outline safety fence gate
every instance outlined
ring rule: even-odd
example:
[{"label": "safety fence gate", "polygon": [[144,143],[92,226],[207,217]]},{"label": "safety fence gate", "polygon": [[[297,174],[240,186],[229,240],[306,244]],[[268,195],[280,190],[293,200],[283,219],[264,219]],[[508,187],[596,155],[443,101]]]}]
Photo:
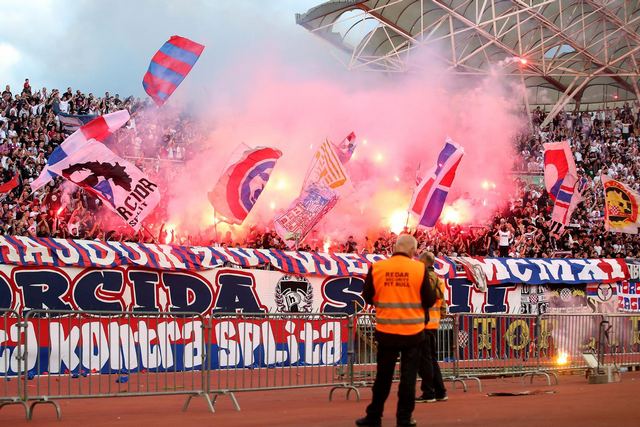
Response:
[{"label": "safety fence gate", "polygon": [[[358,387],[369,386],[375,378],[376,362],[375,315],[363,312],[356,314],[280,313],[256,314],[220,313],[209,316],[186,312],[130,312],[31,310],[23,316],[13,311],[0,311],[0,406],[22,405],[29,420],[39,404],[53,405],[60,419],[59,399],[177,395],[185,396],[183,410],[187,410],[194,397],[202,398],[212,413],[217,396],[225,395],[230,397],[236,409],[241,410],[235,392],[318,387],[330,388],[329,399],[341,388],[348,400],[352,392],[359,399]],[[438,331],[437,354],[445,380],[462,383],[466,392],[468,380],[476,380],[480,389],[482,378],[505,376],[544,376],[550,384],[559,371],[594,369],[610,366],[640,366],[640,316],[617,314],[547,314],[538,316],[471,314],[459,314],[443,318]]]}]

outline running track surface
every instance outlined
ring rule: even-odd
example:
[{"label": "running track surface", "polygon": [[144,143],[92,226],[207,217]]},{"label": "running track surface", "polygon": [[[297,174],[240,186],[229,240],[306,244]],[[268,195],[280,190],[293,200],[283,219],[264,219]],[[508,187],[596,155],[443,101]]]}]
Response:
[{"label": "running track surface", "polygon": [[[328,389],[309,389],[236,393],[242,411],[236,413],[228,397],[222,396],[217,399],[215,414],[209,413],[202,398],[194,399],[187,413],[182,413],[181,408],[185,398],[181,396],[111,398],[105,399],[60,400],[63,416],[62,422],[56,421],[52,405],[36,406],[32,422],[25,421],[23,409],[19,406],[4,407],[0,412],[0,426],[120,426],[124,427],[161,426],[181,427],[195,425],[230,426],[310,426],[353,426],[355,419],[363,415],[371,394],[369,389],[361,389],[361,402],[344,400],[344,391],[336,391],[333,402],[328,401]],[[455,389],[448,382],[449,402],[417,404],[414,414],[419,426],[491,426],[546,427],[557,426],[574,427],[595,426],[640,427],[640,372],[622,373],[622,383],[590,385],[582,375],[561,375],[559,385],[547,386],[544,380],[537,378],[532,385],[517,378],[483,380],[483,392],[479,392],[475,383],[469,382],[469,391],[465,393],[459,388]],[[396,385],[387,404],[383,426],[395,426]],[[524,396],[488,397],[487,392],[509,392],[535,390],[552,391],[556,393]]]}]

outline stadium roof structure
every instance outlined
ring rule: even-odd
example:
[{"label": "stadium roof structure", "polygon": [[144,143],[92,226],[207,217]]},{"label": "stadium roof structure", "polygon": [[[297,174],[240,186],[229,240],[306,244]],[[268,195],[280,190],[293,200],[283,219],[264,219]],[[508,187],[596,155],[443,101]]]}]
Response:
[{"label": "stadium roof structure", "polygon": [[421,46],[437,46],[435,56],[455,73],[480,76],[498,72],[519,78],[527,87],[527,105],[552,105],[550,119],[572,102],[578,107],[593,103],[602,104],[639,99],[638,79],[640,75],[640,1],[618,0],[330,0],[296,16],[296,22],[342,51],[345,65],[350,69],[364,69],[390,73],[410,71],[416,66],[410,53]]}]

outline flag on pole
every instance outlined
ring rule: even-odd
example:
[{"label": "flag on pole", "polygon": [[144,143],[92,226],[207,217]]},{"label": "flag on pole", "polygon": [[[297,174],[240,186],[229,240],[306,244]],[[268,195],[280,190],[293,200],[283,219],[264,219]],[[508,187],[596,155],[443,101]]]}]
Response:
[{"label": "flag on pole", "polygon": [[131,163],[119,157],[106,146],[95,139],[89,139],[78,149],[71,152],[64,158],[48,166],[50,171],[67,179],[82,188],[94,194],[136,231],[140,228],[142,222],[151,212],[160,201],[160,192],[157,184]]},{"label": "flag on pole", "polygon": [[612,179],[606,175],[602,175],[601,178],[604,190],[605,200],[605,228],[607,231],[637,234],[640,221],[638,214],[638,209],[640,202],[640,195],[621,182]]},{"label": "flag on pole", "polygon": [[568,141],[560,141],[562,142],[547,143],[543,144],[544,148],[544,172],[545,188],[554,202],[560,189],[563,184],[563,179],[570,174],[576,177],[578,176],[572,152],[570,147]]},{"label": "flag on pole", "polygon": [[326,139],[318,149],[313,158],[302,187],[302,192],[311,183],[321,183],[332,189],[336,189],[342,186],[347,182],[348,178],[342,162],[334,149],[333,145]]},{"label": "flag on pole", "polygon": [[561,186],[556,194],[556,198],[552,212],[550,231],[558,234],[562,233],[563,229],[569,224],[571,217],[577,206],[583,199],[582,194],[586,186],[586,179],[582,178],[578,179],[574,174],[567,174],[564,178]]},{"label": "flag on pole", "polygon": [[295,246],[295,244],[303,241],[308,234],[319,222],[323,218],[325,214],[333,208],[337,202],[338,196],[336,192],[322,183],[317,183],[313,182],[304,188],[300,196],[292,202],[286,211],[274,219],[274,227],[276,232],[290,248]]},{"label": "flag on pole", "polygon": [[62,132],[68,135],[72,134],[79,129],[79,128],[93,120],[98,116],[94,114],[78,115],[69,114],[65,113],[60,110],[58,102],[54,102],[52,106],[52,110],[57,117],[60,123]]},{"label": "flag on pole", "polygon": [[70,155],[92,141],[103,141],[110,135],[126,124],[130,117],[127,110],[121,110],[116,112],[97,117],[97,118],[82,126],[70,136],[66,138],[64,142],[54,150],[47,160],[47,163],[40,174],[31,184],[32,191],[36,191],[51,181],[54,177],[51,169],[52,165],[64,160]]},{"label": "flag on pole", "polygon": [[205,46],[192,41],[186,38],[174,35],[160,48],[152,58],[148,70],[145,74],[143,80],[143,86],[145,90],[158,106],[162,106],[188,74],[195,64],[204,50]]},{"label": "flag on pole", "polygon": [[224,221],[233,224],[241,224],[254,206],[269,180],[271,173],[282,153],[281,151],[268,147],[248,148],[244,152],[235,151],[240,154],[233,156],[224,172],[212,190],[208,194],[209,201],[218,213],[222,215]]},{"label": "flag on pole", "polygon": [[337,154],[340,160],[343,164],[348,162],[351,158],[355,150],[356,146],[356,136],[354,132],[351,132],[336,148]]},{"label": "flag on pole", "polygon": [[449,138],[447,138],[445,144],[438,157],[437,164],[428,172],[425,175],[414,192],[410,206],[410,211],[419,217],[419,224],[426,227],[434,227],[444,207],[445,202],[448,195],[456,173],[457,168],[464,154],[464,149]]}]

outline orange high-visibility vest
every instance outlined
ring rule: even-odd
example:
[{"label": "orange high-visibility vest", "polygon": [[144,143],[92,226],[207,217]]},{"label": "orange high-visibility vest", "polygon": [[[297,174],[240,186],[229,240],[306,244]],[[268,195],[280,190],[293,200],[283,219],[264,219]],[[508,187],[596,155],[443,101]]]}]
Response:
[{"label": "orange high-visibility vest", "polygon": [[441,316],[441,309],[444,303],[444,282],[440,277],[436,277],[438,289],[440,289],[436,293],[437,296],[435,304],[429,308],[429,322],[426,324],[425,329],[438,329],[440,324]]},{"label": "orange high-visibility vest", "polygon": [[403,255],[395,255],[388,259],[376,262],[373,266],[372,274],[375,292],[374,297],[374,304],[376,308],[376,328],[379,332],[401,335],[414,335],[420,333],[424,328],[425,314],[422,304],[420,291],[424,277],[426,273],[424,265],[420,262]]}]

